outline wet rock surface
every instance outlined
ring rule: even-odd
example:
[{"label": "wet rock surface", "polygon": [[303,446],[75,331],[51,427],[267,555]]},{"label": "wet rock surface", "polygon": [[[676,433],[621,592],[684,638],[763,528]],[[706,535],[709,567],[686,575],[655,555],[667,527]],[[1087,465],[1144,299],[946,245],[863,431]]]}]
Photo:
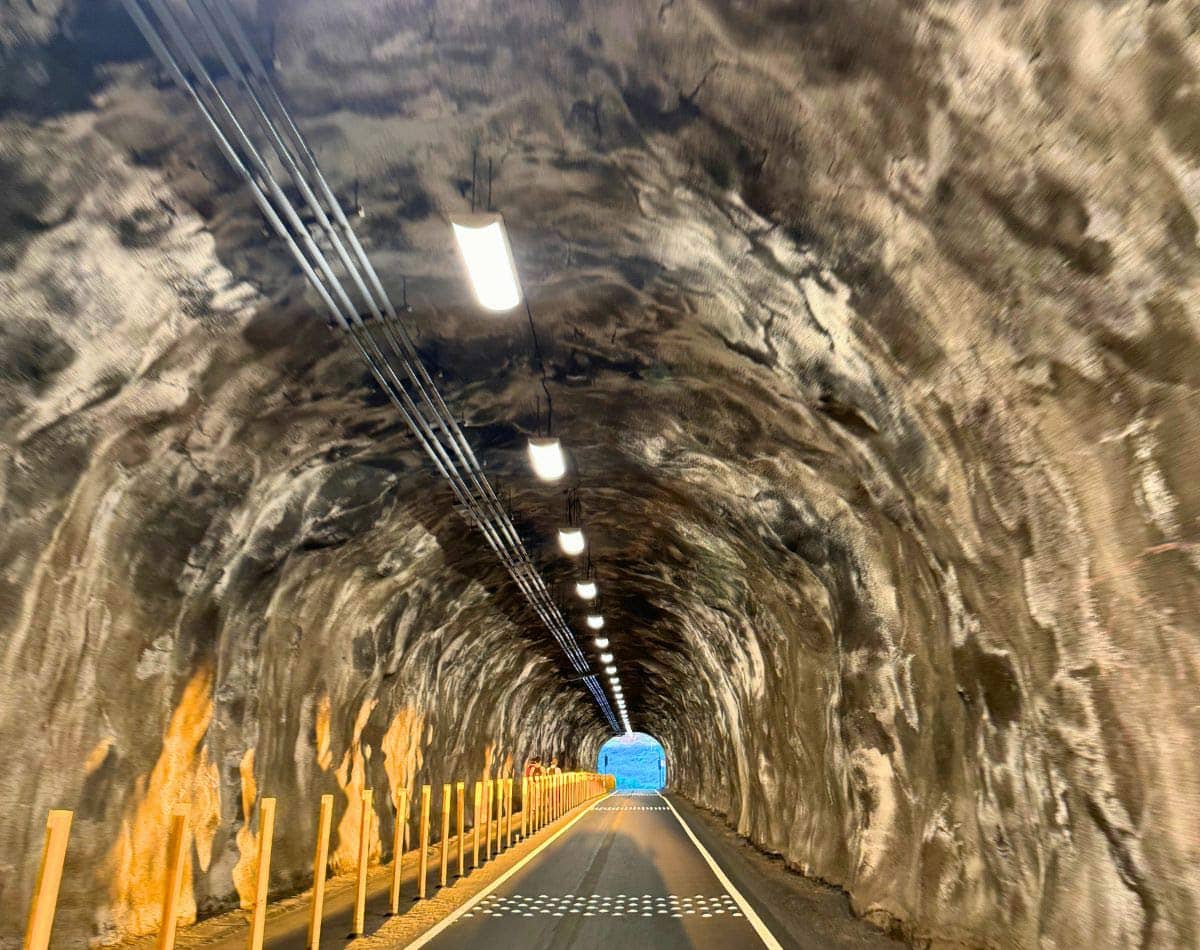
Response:
[{"label": "wet rock surface", "polygon": [[[1197,17],[1187,4],[701,3],[420,3],[285,0],[237,6],[345,203],[394,297],[406,277],[417,344],[554,582],[571,576],[551,544],[562,495],[531,483],[522,454],[540,390],[522,320],[481,315],[468,299],[443,216],[466,207],[473,150],[494,161],[493,202],[505,215],[546,355],[557,430],[571,447],[632,722],[665,744],[673,787],[797,869],[845,888],[856,912],[917,938],[979,946],[1190,946],[1200,941],[1200,726],[1197,387]],[[0,935],[20,933],[48,807],[78,810],[57,933],[71,946],[154,930],[168,810],[190,800],[197,834],[186,894],[201,915],[245,899],[256,831],[254,795],[276,795],[290,832],[275,840],[276,889],[304,887],[318,795],[337,792],[335,863],[355,853],[357,829],[344,809],[356,792],[468,776],[497,761],[565,750],[585,761],[608,736],[502,573],[463,526],[413,441],[320,313],[184,97],[165,82],[116,3],[7,6],[0,15],[0,506],[0,737],[9,759],[0,781]]]}]

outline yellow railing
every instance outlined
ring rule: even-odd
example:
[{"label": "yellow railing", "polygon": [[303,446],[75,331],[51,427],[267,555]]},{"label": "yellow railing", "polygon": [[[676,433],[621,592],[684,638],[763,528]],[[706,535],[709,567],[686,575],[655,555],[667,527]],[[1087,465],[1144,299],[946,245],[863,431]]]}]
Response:
[{"label": "yellow railing", "polygon": [[[474,783],[471,871],[480,867],[480,837],[483,833],[485,860],[513,846],[514,832],[519,840],[531,837],[576,808],[615,789],[615,776],[580,771],[534,776],[490,776]],[[45,844],[29,916],[24,950],[48,950],[68,842],[73,811],[54,810],[49,815]],[[168,846],[158,950],[174,950],[184,870],[189,858],[188,804],[174,807],[168,829]],[[259,799],[259,837],[254,895],[251,905],[249,950],[261,950],[264,937],[276,799],[265,797]],[[325,794],[320,799],[307,946],[315,950],[320,944],[334,796]],[[458,876],[470,873],[465,867],[465,781],[441,785],[439,884],[447,885],[451,843],[451,811],[455,811]],[[364,934],[371,832],[375,818],[373,789],[366,789],[359,802],[359,848],[356,872],[353,935]],[[391,914],[398,914],[411,811],[408,789],[399,789],[392,804],[396,808],[389,898]],[[417,900],[426,898],[433,785],[422,785],[419,790]],[[514,808],[519,788],[519,826],[514,828]]]}]

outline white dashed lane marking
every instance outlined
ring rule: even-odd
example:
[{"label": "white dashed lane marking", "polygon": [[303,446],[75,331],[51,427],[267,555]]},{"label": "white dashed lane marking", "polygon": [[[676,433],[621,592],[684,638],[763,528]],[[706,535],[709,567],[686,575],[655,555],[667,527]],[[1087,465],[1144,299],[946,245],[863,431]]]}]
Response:
[{"label": "white dashed lane marking", "polygon": [[504,896],[490,895],[470,912],[463,914],[462,918],[481,916],[499,917],[572,916],[620,918],[654,917],[714,919],[727,916],[739,918],[743,916],[733,896],[726,893],[712,896],[698,894],[690,896],[670,895],[600,895],[568,895]]},{"label": "white dashed lane marking", "polygon": [[666,806],[638,805],[625,805],[621,806],[599,806],[594,810],[599,811],[666,811],[670,810]]}]

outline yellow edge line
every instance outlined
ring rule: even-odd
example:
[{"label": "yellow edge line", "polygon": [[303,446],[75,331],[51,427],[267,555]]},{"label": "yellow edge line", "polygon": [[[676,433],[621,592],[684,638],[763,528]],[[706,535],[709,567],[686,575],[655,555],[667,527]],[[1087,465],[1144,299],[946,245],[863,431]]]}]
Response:
[{"label": "yellow edge line", "polygon": [[666,804],[726,890],[734,899],[741,909],[746,919],[752,926],[765,945],[772,950],[782,950],[781,944],[771,933],[757,913],[719,866],[716,861],[698,839],[670,801],[660,791],[659,796]]},{"label": "yellow edge line", "polygon": [[614,793],[610,792],[594,801],[565,825],[514,866],[505,872],[489,885],[415,940],[406,945],[406,950],[414,950],[424,946],[525,866],[587,814]]}]

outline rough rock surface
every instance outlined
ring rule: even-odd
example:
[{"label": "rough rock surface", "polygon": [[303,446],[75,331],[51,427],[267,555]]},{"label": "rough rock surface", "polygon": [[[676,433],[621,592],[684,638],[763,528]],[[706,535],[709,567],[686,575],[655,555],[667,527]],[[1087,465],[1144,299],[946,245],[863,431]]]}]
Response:
[{"label": "rough rock surface", "polygon": [[[466,296],[443,216],[464,207],[473,147],[494,160],[494,186],[543,335],[558,429],[572,447],[632,720],[666,745],[673,785],[802,871],[846,887],[857,911],[923,940],[991,947],[1194,946],[1200,943],[1200,493],[1197,209],[1200,204],[1200,16],[1189,2],[864,2],[266,0],[238,4],[341,196],[364,209],[358,229],[395,295],[406,275],[420,347],[553,578],[569,577],[549,542],[562,500],[530,482],[521,453],[538,392],[521,321],[481,316]],[[164,82],[119,5],[103,0],[39,0],[0,7],[0,744],[0,939],[18,937],[48,807],[78,809],[58,931],[66,946],[153,930],[168,808],[189,799],[198,826],[187,897],[203,914],[245,899],[255,792],[277,795],[288,833],[276,842],[276,888],[303,887],[317,795],[381,789],[478,773],[488,762],[563,749],[585,761],[607,734],[498,569],[451,513],[448,497],[350,352],[332,335],[183,96]],[[334,840],[338,856],[354,853],[354,822],[347,819]]]}]

